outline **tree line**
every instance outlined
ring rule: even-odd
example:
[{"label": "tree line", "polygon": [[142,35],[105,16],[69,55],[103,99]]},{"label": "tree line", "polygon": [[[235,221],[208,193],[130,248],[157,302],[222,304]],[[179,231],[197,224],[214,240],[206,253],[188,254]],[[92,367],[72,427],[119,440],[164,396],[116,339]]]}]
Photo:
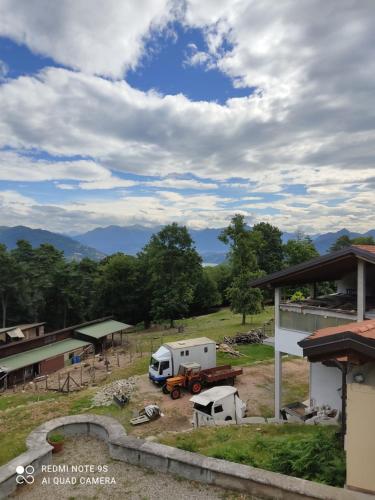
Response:
[{"label": "tree line", "polygon": [[153,236],[145,247],[135,256],[117,253],[107,257],[98,262],[85,258],[80,261],[67,261],[62,252],[49,244],[43,244],[34,249],[26,240],[18,241],[16,248],[9,250],[0,244],[0,292],[2,325],[42,321],[46,321],[49,329],[56,329],[103,316],[112,315],[119,320],[132,324],[144,323],[147,328],[152,322],[167,321],[173,326],[174,320],[193,315],[205,313],[218,306],[229,305],[234,312],[242,314],[244,324],[248,315],[255,314],[262,309],[265,297],[259,289],[249,288],[248,284],[252,279],[310,259],[318,255],[311,239],[301,233],[283,245],[281,231],[271,224],[262,222],[248,228],[242,215],[236,214],[228,226],[220,233],[219,239],[228,245],[229,249],[226,261],[218,266],[204,267],[187,228],[174,223],[166,226]]}]

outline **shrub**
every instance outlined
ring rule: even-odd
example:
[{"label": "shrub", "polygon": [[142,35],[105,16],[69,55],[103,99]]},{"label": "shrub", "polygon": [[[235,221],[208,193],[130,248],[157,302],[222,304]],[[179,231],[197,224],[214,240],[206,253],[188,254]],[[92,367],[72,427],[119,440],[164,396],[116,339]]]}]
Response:
[{"label": "shrub", "polygon": [[48,441],[53,444],[57,444],[63,442],[65,438],[64,435],[60,434],[53,434],[49,436],[48,437]]},{"label": "shrub", "polygon": [[293,302],[299,302],[305,300],[305,296],[303,294],[300,290],[298,290],[291,296],[290,301]]},{"label": "shrub", "polygon": [[338,438],[333,434],[329,436],[320,430],[317,434],[295,441],[279,443],[275,445],[274,452],[269,463],[269,468],[273,471],[306,479],[320,482],[334,486],[343,486],[345,482],[345,457]]}]

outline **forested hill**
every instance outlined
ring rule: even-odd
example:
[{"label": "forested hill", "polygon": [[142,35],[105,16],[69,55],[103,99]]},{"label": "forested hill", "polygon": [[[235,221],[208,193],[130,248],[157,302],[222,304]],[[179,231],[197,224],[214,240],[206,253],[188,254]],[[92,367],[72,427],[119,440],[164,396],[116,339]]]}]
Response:
[{"label": "forested hill", "polygon": [[67,236],[40,229],[34,229],[24,226],[8,227],[0,226],[0,243],[5,244],[9,250],[15,248],[16,244],[18,240],[27,240],[33,247],[37,247],[41,244],[46,243],[51,244],[58,249],[64,252],[65,257],[68,259],[75,259],[79,260],[85,257],[95,260],[99,260],[105,256],[104,253],[83,244]]}]

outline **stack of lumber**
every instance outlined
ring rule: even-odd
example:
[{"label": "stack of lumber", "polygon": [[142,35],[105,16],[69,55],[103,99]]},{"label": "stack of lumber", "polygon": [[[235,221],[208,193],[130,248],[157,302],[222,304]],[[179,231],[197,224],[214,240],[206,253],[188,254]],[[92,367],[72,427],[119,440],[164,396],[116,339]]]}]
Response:
[{"label": "stack of lumber", "polygon": [[224,337],[224,342],[229,345],[238,344],[252,344],[263,343],[266,336],[261,328],[260,329],[256,329],[248,332],[236,334],[234,337]]},{"label": "stack of lumber", "polygon": [[226,343],[221,343],[220,345],[219,343],[218,351],[228,354],[233,357],[239,357],[243,355],[243,354],[238,351],[237,351],[231,346]]}]

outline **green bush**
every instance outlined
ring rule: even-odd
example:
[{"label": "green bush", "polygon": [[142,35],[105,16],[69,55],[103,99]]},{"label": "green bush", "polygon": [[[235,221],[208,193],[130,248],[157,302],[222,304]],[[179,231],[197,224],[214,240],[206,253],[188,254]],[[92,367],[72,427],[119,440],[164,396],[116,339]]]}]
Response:
[{"label": "green bush", "polygon": [[299,302],[305,300],[305,297],[302,291],[298,290],[291,296],[290,301],[293,302]]},{"label": "green bush", "polygon": [[337,436],[333,434],[329,436],[321,431],[316,434],[297,441],[278,443],[275,447],[269,463],[269,468],[273,471],[306,479],[320,482],[334,486],[343,486],[345,482],[345,456]]},{"label": "green bush", "polygon": [[48,436],[48,441],[52,444],[57,444],[63,442],[65,438],[64,435],[60,434],[50,434],[52,435]]}]

